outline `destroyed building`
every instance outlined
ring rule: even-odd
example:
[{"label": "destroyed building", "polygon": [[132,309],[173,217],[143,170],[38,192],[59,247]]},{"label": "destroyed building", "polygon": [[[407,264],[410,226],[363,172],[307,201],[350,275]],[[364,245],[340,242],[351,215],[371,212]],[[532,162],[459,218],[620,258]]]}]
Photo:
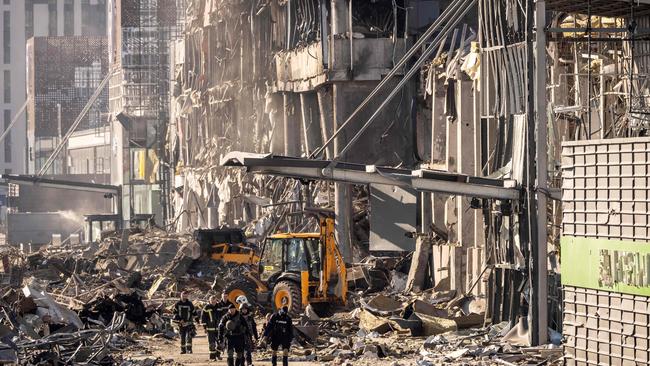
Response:
[{"label": "destroyed building", "polygon": [[[420,366],[442,362],[515,364],[528,362],[575,365],[648,365],[648,320],[650,316],[648,158],[650,2],[633,0],[570,2],[562,0],[375,0],[371,1],[317,0],[109,0],[109,71],[95,92],[108,88],[110,129],[110,186],[86,185],[103,196],[93,203],[107,207],[104,212],[126,227],[144,215],[166,230],[137,228],[123,235],[98,235],[102,247],[88,245],[87,273],[126,294],[144,294],[162,304],[183,285],[196,286],[202,296],[263,271],[252,258],[245,266],[216,265],[188,236],[198,229],[242,230],[247,238],[233,243],[253,253],[271,233],[314,232],[332,238],[308,216],[316,210],[334,215],[335,242],[350,296],[335,314],[323,318],[305,307],[300,319],[302,347],[314,346],[313,360],[343,364],[348,360],[417,358]],[[50,292],[66,297],[84,286],[75,278],[73,287],[50,283]],[[63,185],[47,177],[8,177],[25,183]],[[251,287],[259,295],[275,295],[271,282]],[[33,259],[35,269],[44,271],[47,257]],[[382,341],[405,339],[393,348]],[[57,268],[56,278],[69,274]]]},{"label": "destroyed building", "polygon": [[[584,243],[583,239],[645,241],[644,183],[645,153],[636,149],[645,147],[647,97],[646,74],[645,2],[500,1],[405,2],[283,1],[254,2],[190,1],[187,7],[187,26],[183,38],[174,44],[172,113],[167,144],[176,174],[175,209],[179,230],[220,224],[247,225],[251,220],[284,219],[268,213],[271,204],[296,204],[290,211],[299,212],[316,188],[319,202],[337,209],[337,239],[345,252],[354,231],[351,186],[393,185],[387,196],[415,203],[394,210],[370,208],[370,250],[382,224],[372,225],[372,216],[413,216],[413,230],[422,233],[398,250],[413,251],[417,261],[432,256],[430,280],[437,289],[453,289],[486,297],[491,321],[529,319],[532,343],[547,341],[547,326],[565,332],[571,363],[588,363],[604,356],[597,345],[587,345],[590,312],[585,314],[585,296],[640,296],[640,291],[613,285],[632,280],[636,275],[603,279],[595,286],[600,267],[595,261],[590,284],[570,275],[561,279],[567,286],[560,292],[560,243]],[[608,355],[613,363],[628,360],[625,343]],[[279,177],[299,178],[300,186],[286,184],[275,190]],[[586,328],[562,327],[568,318],[587,322]],[[222,164],[245,167],[256,176],[222,168]],[[566,249],[568,264],[577,249]],[[647,355],[634,354],[633,359],[641,363]],[[611,318],[624,328],[631,323]],[[634,283],[645,286],[640,273]]]}]

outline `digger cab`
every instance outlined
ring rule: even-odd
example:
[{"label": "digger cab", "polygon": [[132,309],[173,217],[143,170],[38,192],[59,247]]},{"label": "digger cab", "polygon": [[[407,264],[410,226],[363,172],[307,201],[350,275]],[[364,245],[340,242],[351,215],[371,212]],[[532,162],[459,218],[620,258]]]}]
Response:
[{"label": "digger cab", "polygon": [[320,273],[320,234],[316,233],[301,233],[299,234],[280,234],[272,236],[266,239],[261,256],[259,266],[260,277],[262,281],[271,282],[282,274],[294,274],[299,275],[303,272],[307,272],[310,280],[318,280]]},{"label": "digger cab", "polygon": [[347,275],[345,264],[334,239],[334,223],[332,218],[321,218],[320,223],[321,233],[283,233],[270,236],[263,243],[256,272],[249,272],[241,278],[228,284],[224,289],[229,299],[233,302],[239,296],[244,295],[252,301],[270,305],[275,310],[287,306],[291,315],[298,315],[308,304],[319,305],[326,305],[334,303],[345,303],[347,294]]},{"label": "digger cab", "polygon": [[287,305],[291,312],[297,314],[308,304],[339,302],[345,302],[347,288],[345,266],[333,238],[333,222],[322,220],[320,233],[286,233],[273,235],[265,240],[259,263],[259,275],[261,281],[268,284],[269,289],[273,289],[269,299],[275,310]]}]

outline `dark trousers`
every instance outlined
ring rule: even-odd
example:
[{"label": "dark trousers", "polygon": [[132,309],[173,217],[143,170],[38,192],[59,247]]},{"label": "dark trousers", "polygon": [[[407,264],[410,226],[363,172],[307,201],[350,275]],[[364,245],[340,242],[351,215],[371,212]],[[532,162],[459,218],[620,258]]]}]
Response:
[{"label": "dark trousers", "polygon": [[290,340],[280,339],[271,339],[272,359],[272,366],[277,366],[277,358],[278,348],[282,348],[283,352],[282,353],[282,362],[283,366],[288,366],[288,359],[291,342]]},{"label": "dark trousers", "polygon": [[218,348],[218,334],[217,330],[207,330],[207,335],[209,347],[210,356],[210,360],[214,360],[215,359],[220,358],[220,351]]},{"label": "dark trousers", "polygon": [[[227,357],[228,366],[244,366],[245,362],[244,358],[245,340],[244,335],[239,335],[235,336],[226,336],[227,343]],[[237,355],[235,363],[235,353]]]},{"label": "dark trousers", "polygon": [[253,338],[249,338],[246,340],[245,349],[245,359],[248,365],[252,365],[253,364],[252,357],[252,352],[254,348]]},{"label": "dark trousers", "polygon": [[179,327],[181,344],[181,353],[192,353],[192,341],[193,325],[187,325]]}]

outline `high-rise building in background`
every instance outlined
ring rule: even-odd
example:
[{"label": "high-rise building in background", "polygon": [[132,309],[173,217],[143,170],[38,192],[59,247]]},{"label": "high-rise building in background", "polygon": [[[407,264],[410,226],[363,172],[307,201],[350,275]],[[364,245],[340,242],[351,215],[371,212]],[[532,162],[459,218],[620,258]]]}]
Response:
[{"label": "high-rise building in background", "polygon": [[[13,116],[21,109],[26,99],[26,41],[33,37],[83,36],[106,36],[106,0],[1,0],[0,4],[2,35],[2,58],[0,76],[1,83],[0,94],[0,127],[6,128],[10,123]],[[0,146],[0,173],[27,173],[30,156],[27,140],[26,115],[23,113],[5,140]],[[57,122],[57,115],[52,115],[52,121]]]}]

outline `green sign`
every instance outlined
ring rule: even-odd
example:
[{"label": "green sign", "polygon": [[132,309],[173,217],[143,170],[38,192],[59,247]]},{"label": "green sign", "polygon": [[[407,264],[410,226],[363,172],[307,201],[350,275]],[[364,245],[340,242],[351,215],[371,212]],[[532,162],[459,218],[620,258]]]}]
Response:
[{"label": "green sign", "polygon": [[561,260],[562,284],[572,286],[610,291],[622,293],[650,296],[650,243],[587,238],[564,236],[561,240]]}]

